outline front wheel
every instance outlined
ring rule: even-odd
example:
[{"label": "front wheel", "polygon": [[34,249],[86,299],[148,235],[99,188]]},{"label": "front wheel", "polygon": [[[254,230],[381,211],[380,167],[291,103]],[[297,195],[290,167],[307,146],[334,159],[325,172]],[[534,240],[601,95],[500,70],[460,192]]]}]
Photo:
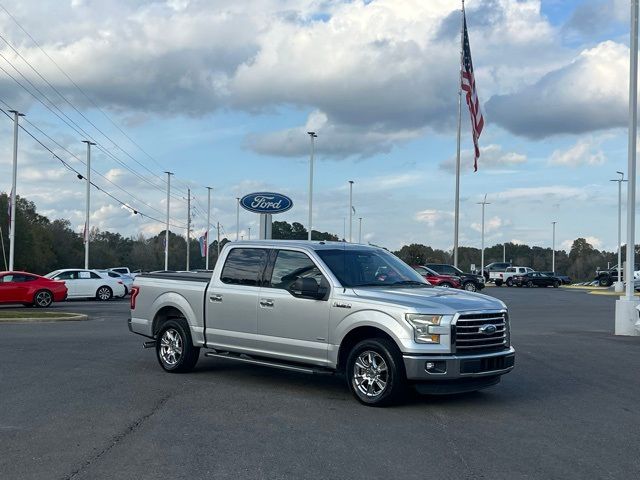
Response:
[{"label": "front wheel", "polygon": [[453,287],[450,283],[444,282],[439,285],[439,286],[443,288],[451,288]]},{"label": "front wheel", "polygon": [[34,306],[40,308],[47,308],[52,304],[53,300],[53,296],[51,292],[47,290],[39,290],[34,296]]},{"label": "front wheel", "polygon": [[513,285],[513,280],[510,278],[508,278],[506,282],[506,284],[508,287],[512,287]]},{"label": "front wheel", "polygon": [[168,320],[162,327],[157,337],[156,344],[156,354],[161,367],[166,371],[172,373],[182,373],[190,371],[194,368],[198,360],[200,349],[193,346],[192,340],[188,328],[186,328],[183,322],[179,320]]},{"label": "front wheel", "polygon": [[477,291],[477,289],[476,285],[472,282],[468,282],[464,284],[464,288],[466,291],[475,292]]},{"label": "front wheel", "polygon": [[534,284],[530,279],[527,283],[527,287],[529,288],[533,288]]},{"label": "front wheel", "polygon": [[559,288],[559,283],[558,281],[554,281],[553,284],[553,288]]},{"label": "front wheel", "polygon": [[610,278],[606,277],[600,277],[599,281],[598,282],[600,286],[604,287],[608,287],[612,285],[613,283],[613,282]]},{"label": "front wheel", "polygon": [[405,392],[406,386],[406,376],[401,355],[396,345],[391,340],[383,338],[374,338],[361,341],[352,349],[347,360],[346,369],[346,376],[349,388],[358,401],[368,406],[385,406],[398,402]]},{"label": "front wheel", "polygon": [[96,298],[101,301],[107,301],[111,299],[113,295],[113,293],[110,287],[106,286],[102,286],[97,290],[96,294]]}]

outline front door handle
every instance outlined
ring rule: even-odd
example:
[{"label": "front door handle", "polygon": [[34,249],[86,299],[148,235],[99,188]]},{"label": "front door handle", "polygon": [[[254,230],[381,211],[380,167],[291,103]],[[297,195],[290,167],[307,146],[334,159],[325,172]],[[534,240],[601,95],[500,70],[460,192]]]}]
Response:
[{"label": "front door handle", "polygon": [[222,295],[218,294],[213,294],[215,295],[210,295],[210,301],[213,302],[222,302]]},{"label": "front door handle", "polygon": [[262,307],[273,307],[274,305],[274,301],[270,299],[261,299],[260,302],[259,302]]}]

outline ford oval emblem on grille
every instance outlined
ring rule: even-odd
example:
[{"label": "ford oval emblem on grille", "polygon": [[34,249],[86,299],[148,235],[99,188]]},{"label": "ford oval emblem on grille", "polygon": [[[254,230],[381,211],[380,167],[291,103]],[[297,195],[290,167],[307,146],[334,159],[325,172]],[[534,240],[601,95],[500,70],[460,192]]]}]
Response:
[{"label": "ford oval emblem on grille", "polygon": [[485,324],[479,328],[479,333],[481,333],[487,335],[491,335],[496,333],[497,329],[496,325],[490,324]]}]

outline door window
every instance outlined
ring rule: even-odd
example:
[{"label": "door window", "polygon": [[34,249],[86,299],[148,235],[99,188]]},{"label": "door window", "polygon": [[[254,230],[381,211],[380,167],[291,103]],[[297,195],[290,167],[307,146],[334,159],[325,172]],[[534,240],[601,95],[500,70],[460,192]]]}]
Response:
[{"label": "door window", "polygon": [[426,268],[420,267],[414,267],[414,270],[420,274],[423,275],[428,275],[429,273]]},{"label": "door window", "polygon": [[228,255],[221,274],[221,281],[226,284],[230,284],[252,286],[259,286],[261,281],[266,262],[267,254],[266,250],[249,248],[233,248]]},{"label": "door window", "polygon": [[270,282],[268,287],[287,290],[293,285],[298,278],[314,278],[318,284],[322,286],[324,278],[321,272],[311,259],[305,254],[301,252],[289,251],[282,250],[278,252]]},{"label": "door window", "polygon": [[77,276],[77,272],[75,271],[69,271],[67,272],[63,272],[54,277],[55,280],[74,280],[78,278]]}]

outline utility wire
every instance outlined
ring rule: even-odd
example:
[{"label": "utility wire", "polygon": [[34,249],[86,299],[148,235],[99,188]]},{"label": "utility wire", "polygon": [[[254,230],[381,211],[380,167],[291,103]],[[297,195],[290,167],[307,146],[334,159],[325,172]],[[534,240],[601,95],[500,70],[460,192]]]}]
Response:
[{"label": "utility wire", "polygon": [[[95,183],[90,181],[90,185],[92,186],[122,206],[134,213],[150,219],[162,224],[166,224],[166,221],[157,218],[147,214],[133,207],[128,203],[121,200]],[[65,167],[80,177],[84,177],[84,175],[59,156],[50,148],[40,140],[22,125],[19,125],[20,129],[23,131],[48,152]],[[12,121],[14,120],[9,113],[4,110],[0,109],[5,116]],[[186,226],[169,223],[169,225],[178,228],[186,228]]]}]

